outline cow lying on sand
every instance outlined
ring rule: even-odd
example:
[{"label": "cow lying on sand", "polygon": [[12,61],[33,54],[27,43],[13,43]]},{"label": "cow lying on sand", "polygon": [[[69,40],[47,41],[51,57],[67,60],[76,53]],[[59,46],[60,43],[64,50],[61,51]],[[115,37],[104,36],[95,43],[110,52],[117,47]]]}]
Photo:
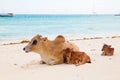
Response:
[{"label": "cow lying on sand", "polygon": [[113,56],[114,52],[114,48],[111,48],[111,45],[104,44],[102,49],[100,50],[103,51],[101,55],[104,56]]},{"label": "cow lying on sand", "polygon": [[84,52],[74,51],[72,50],[74,49],[67,48],[63,50],[63,55],[65,63],[70,64],[75,64],[76,66],[87,63],[91,63],[90,57]]},{"label": "cow lying on sand", "polygon": [[69,42],[66,42],[64,37],[60,35],[58,36],[53,40],[52,41],[47,39],[47,37],[43,37],[39,35],[35,35],[37,36],[33,37],[29,44],[25,47],[22,49],[26,52],[30,52],[32,51],[37,53],[40,54],[42,61],[41,59],[41,63],[45,63],[51,65],[64,63],[63,55],[62,50],[66,48],[66,47],[73,48],[75,50],[79,50],[79,49],[76,45]]}]

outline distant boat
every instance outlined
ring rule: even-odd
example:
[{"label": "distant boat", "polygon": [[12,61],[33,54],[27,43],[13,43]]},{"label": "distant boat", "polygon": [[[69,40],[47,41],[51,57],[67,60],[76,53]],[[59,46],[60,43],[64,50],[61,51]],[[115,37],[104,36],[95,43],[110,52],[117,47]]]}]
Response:
[{"label": "distant boat", "polygon": [[120,16],[120,14],[115,14],[115,16]]},{"label": "distant boat", "polygon": [[0,13],[0,17],[13,17],[13,13]]}]

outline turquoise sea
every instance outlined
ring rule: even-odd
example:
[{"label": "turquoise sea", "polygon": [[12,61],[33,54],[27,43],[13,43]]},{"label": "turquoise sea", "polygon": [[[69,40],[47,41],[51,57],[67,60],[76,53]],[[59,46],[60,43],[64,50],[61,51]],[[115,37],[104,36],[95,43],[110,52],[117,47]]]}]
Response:
[{"label": "turquoise sea", "polygon": [[0,17],[0,40],[9,39],[24,39],[31,38],[37,34],[40,34],[44,36],[55,36],[61,34],[67,36],[65,35],[74,36],[86,37],[97,36],[108,36],[112,35],[112,36],[116,35],[120,35],[120,16],[108,15],[16,15],[12,17]]}]

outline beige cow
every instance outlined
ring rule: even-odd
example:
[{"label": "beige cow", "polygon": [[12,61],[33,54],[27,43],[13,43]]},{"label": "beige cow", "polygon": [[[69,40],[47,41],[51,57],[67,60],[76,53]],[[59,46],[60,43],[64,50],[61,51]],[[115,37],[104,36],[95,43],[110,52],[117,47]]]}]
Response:
[{"label": "beige cow", "polygon": [[64,48],[65,49],[67,47],[73,48],[75,50],[79,50],[79,49],[76,45],[69,42],[66,42],[64,37],[61,35],[57,36],[54,40],[51,41],[50,39],[49,41],[47,37],[43,37],[39,35],[35,35],[37,36],[33,37],[29,44],[25,47],[22,49],[26,52],[30,52],[32,51],[37,53],[40,54],[42,61],[41,59],[41,63],[45,63],[51,65],[64,63],[63,54],[62,52]]}]

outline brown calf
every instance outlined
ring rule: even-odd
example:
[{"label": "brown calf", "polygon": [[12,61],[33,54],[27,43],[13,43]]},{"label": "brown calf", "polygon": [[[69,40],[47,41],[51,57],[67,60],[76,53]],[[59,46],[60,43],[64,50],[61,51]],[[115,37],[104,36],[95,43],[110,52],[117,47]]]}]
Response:
[{"label": "brown calf", "polygon": [[74,49],[67,48],[63,50],[64,54],[63,52],[64,61],[65,63],[70,64],[75,64],[76,66],[87,63],[91,63],[90,57],[84,52],[74,51],[72,50]]},{"label": "brown calf", "polygon": [[100,51],[103,51],[101,55],[104,56],[113,56],[114,52],[114,48],[111,48],[111,45],[104,44],[102,50]]}]

